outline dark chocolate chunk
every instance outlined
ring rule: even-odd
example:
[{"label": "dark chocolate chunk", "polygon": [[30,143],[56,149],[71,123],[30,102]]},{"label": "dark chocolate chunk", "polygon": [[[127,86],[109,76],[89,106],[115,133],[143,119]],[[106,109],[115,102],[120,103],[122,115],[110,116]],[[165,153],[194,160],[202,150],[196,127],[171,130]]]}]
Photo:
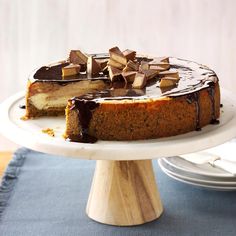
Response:
[{"label": "dark chocolate chunk", "polygon": [[70,62],[61,62],[63,63],[59,63],[49,66],[44,66],[37,70],[35,74],[34,73],[34,78],[40,80],[56,80],[60,79],[61,81],[62,73],[62,68],[70,64],[68,63]]}]

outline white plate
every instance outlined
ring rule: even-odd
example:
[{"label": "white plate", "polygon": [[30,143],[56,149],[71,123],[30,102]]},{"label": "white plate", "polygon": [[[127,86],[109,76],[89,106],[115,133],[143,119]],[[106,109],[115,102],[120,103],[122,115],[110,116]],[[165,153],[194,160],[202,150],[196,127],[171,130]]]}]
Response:
[{"label": "white plate", "polygon": [[230,179],[229,177],[227,180],[221,179],[223,180],[219,180],[219,178],[215,178],[211,177],[211,178],[198,175],[191,175],[191,173],[189,173],[176,169],[172,166],[168,165],[163,159],[159,159],[158,162],[162,169],[163,169],[167,172],[177,177],[185,180],[190,182],[194,182],[202,184],[208,184],[226,186],[236,186],[236,178],[235,176]]},{"label": "white plate", "polygon": [[228,173],[218,168],[213,167],[209,164],[196,164],[192,163],[180,158],[181,157],[173,156],[175,157],[171,157],[163,158],[163,159],[168,165],[174,167],[174,168],[183,172],[186,172],[190,174],[194,174],[200,177],[202,176],[218,178],[226,178],[224,179],[235,177],[236,180],[236,177],[232,174]]},{"label": "white plate", "polygon": [[203,183],[195,181],[192,181],[186,180],[168,171],[161,165],[160,165],[160,161],[161,159],[158,160],[160,166],[163,172],[166,174],[170,177],[178,181],[188,184],[198,187],[204,188],[212,190],[223,191],[235,191],[236,189],[236,185],[228,185],[214,184]]},{"label": "white plate", "polygon": [[[236,108],[234,104],[236,104],[236,97],[230,92],[222,89],[222,102],[224,105],[222,111],[219,125],[209,125],[205,127],[199,132],[196,131],[185,134],[167,138],[127,142],[111,141],[99,141],[94,144],[89,144],[70,142],[66,142],[62,137],[65,126],[65,121],[64,117],[48,117],[25,121],[19,119],[24,114],[24,110],[19,109],[19,104],[24,103],[24,92],[21,92],[7,99],[0,107],[1,120],[0,125],[0,129],[1,133],[16,143],[30,148],[35,150],[58,155],[62,155],[84,159],[132,160],[151,159],[178,155],[195,152],[221,144],[233,138],[236,133]],[[53,138],[41,132],[42,128],[53,128],[57,136]]]},{"label": "white plate", "polygon": [[162,171],[170,177],[178,181],[188,184],[198,187],[204,188],[212,190],[223,191],[234,191],[236,190],[236,186],[227,186],[229,187],[221,186],[217,186],[204,184],[191,182],[185,180],[177,177],[169,173],[168,173],[164,170]]}]

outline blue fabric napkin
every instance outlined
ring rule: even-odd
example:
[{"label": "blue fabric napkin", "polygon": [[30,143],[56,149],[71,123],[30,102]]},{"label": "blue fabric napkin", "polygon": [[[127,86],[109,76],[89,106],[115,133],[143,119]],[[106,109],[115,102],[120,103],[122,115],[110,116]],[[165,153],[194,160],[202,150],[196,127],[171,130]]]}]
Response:
[{"label": "blue fabric napkin", "polygon": [[220,192],[207,190],[198,188],[175,181],[170,178],[161,172],[156,161],[153,162],[164,208],[164,212],[160,219],[140,226],[128,227],[117,227],[101,224],[89,219],[85,213],[85,209],[95,165],[95,161],[73,159],[55,156],[37,152],[24,148],[20,148],[14,155],[14,157],[7,170],[0,186],[0,236],[52,236],[61,235],[65,236],[90,235],[88,236],[111,235],[133,236],[166,235],[223,235],[225,236],[236,235],[236,192]]}]

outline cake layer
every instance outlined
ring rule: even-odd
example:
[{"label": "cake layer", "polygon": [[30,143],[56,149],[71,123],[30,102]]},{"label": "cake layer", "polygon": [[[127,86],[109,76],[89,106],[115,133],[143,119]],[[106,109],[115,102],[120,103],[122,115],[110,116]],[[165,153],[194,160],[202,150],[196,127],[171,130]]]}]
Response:
[{"label": "cake layer", "polygon": [[[210,88],[205,88],[192,94],[175,97],[167,97],[159,99],[121,100],[107,100],[99,101],[99,105],[94,109],[91,110],[91,118],[85,130],[78,114],[78,104],[75,99],[70,101],[66,110],[66,132],[65,136],[73,141],[90,142],[96,139],[105,140],[134,140],[167,137],[180,134],[199,129],[204,126],[211,123],[215,123],[220,114],[220,92],[218,82]],[[211,90],[215,92],[212,98]],[[89,116],[83,119],[89,119]]]},{"label": "cake layer", "polygon": [[133,140],[166,137],[184,133],[195,130],[199,130],[204,126],[211,123],[218,123],[217,119],[220,114],[220,93],[218,79],[215,73],[207,67],[197,63],[185,60],[174,58],[170,58],[170,69],[164,73],[178,72],[179,79],[177,84],[173,86],[160,87],[160,75],[149,81],[143,89],[134,89],[128,84],[123,84],[123,88],[121,82],[113,83],[112,88],[84,95],[70,100],[66,110],[66,128],[65,137],[73,141],[86,142],[92,142],[97,139],[106,140]]}]

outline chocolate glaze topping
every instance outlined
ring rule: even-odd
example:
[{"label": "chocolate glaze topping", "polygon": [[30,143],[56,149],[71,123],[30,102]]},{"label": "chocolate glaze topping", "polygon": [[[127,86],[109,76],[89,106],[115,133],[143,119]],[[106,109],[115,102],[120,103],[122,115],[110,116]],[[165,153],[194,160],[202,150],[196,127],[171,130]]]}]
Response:
[{"label": "chocolate glaze topping", "polygon": [[[58,64],[49,66],[45,66],[36,71],[30,78],[33,82],[42,81],[49,82],[55,82],[62,85],[72,82],[80,81],[85,79],[96,80],[104,80],[111,84],[110,85],[109,91],[100,91],[96,93],[90,94],[90,100],[94,99],[97,101],[101,100],[132,99],[157,98],[167,96],[172,97],[185,95],[193,92],[198,91],[204,88],[208,88],[211,82],[217,83],[218,79],[214,71],[200,64],[191,61],[175,58],[169,58],[170,62],[170,70],[177,70],[180,76],[180,80],[176,87],[170,87],[164,91],[159,87],[159,78],[158,76],[149,81],[147,85],[144,89],[133,89],[130,84],[126,85],[123,80],[112,83],[106,74],[101,73],[99,76],[91,78],[87,74],[83,72],[78,75],[62,78],[61,73],[61,68],[69,63],[64,61],[59,66]],[[97,58],[108,58],[108,54],[90,54]],[[139,61],[143,60],[150,61],[156,58],[151,59],[146,57],[137,57],[138,62]],[[86,100],[87,95],[83,96]],[[104,92],[106,95],[105,97]]]},{"label": "chocolate glaze topping", "polygon": [[[88,77],[87,73],[81,73],[78,75],[64,79],[61,75],[61,68],[69,64],[66,60],[59,64],[40,68],[31,78],[32,82],[43,81],[47,81],[64,85],[68,83],[86,79],[95,80],[103,80],[109,83],[109,88],[104,90],[86,94],[82,96],[71,99],[73,105],[71,109],[77,109],[81,128],[81,132],[79,137],[70,137],[71,141],[87,142],[92,143],[96,141],[96,138],[92,137],[88,134],[89,121],[91,120],[93,111],[99,106],[99,102],[106,100],[141,99],[151,98],[156,99],[167,96],[168,97],[174,97],[186,95],[186,99],[190,104],[194,103],[196,110],[196,130],[201,130],[200,123],[200,112],[199,95],[198,91],[207,88],[212,104],[212,119],[211,123],[216,124],[220,122],[216,120],[215,107],[215,101],[214,97],[215,93],[213,84],[219,81],[214,71],[205,66],[191,61],[169,57],[170,65],[170,71],[173,70],[178,71],[180,79],[176,86],[165,88],[164,90],[160,88],[159,83],[160,79],[158,76],[149,81],[144,89],[133,89],[131,84],[125,84],[123,80],[113,82],[112,84],[106,73],[102,73],[95,78]],[[108,58],[108,54],[91,54],[94,58],[99,59]],[[151,61],[156,58],[137,57],[137,61]]]},{"label": "chocolate glaze topping", "polygon": [[33,77],[36,79],[41,80],[61,80],[62,72],[62,68],[70,64],[66,61],[63,61],[61,62],[47,66],[44,66],[37,70]]}]

